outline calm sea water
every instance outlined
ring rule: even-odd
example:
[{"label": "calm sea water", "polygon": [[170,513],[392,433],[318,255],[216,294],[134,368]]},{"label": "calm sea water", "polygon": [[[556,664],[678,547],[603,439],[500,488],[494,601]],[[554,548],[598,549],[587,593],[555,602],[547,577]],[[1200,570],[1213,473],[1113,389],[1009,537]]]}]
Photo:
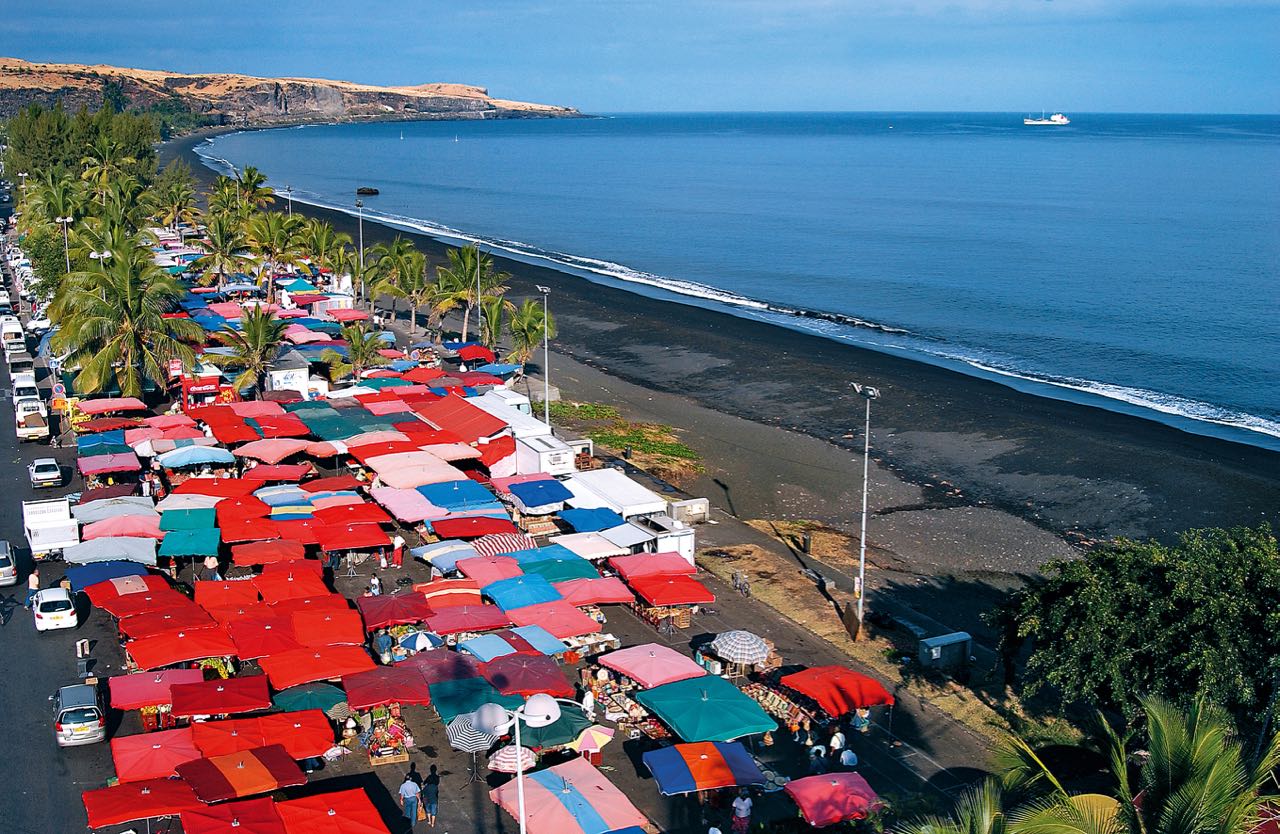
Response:
[{"label": "calm sea water", "polygon": [[470,240],[589,278],[688,303],[703,304],[960,369],[1041,394],[1079,400],[1280,449],[1280,169],[1280,117],[1074,115],[1069,127],[1023,127],[1020,114],[663,114],[560,121],[452,122],[319,126],[224,135],[198,149],[212,167],[257,165],[278,190],[291,185],[295,199],[354,212],[354,188],[375,185],[382,194],[366,199],[365,213],[452,240]]}]

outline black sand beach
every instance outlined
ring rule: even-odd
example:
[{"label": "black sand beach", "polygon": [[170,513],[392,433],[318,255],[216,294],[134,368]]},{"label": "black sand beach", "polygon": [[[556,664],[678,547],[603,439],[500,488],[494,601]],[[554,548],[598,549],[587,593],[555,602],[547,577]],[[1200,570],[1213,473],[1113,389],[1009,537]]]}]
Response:
[{"label": "black sand beach", "polygon": [[[906,570],[1027,573],[1047,559],[1071,552],[1052,533],[1074,543],[1114,536],[1171,538],[1185,528],[1259,523],[1273,519],[1280,505],[1280,453],[1187,433],[1139,418],[1031,395],[955,372],[694,306],[659,300],[499,257],[497,267],[511,273],[512,297],[532,294],[535,283],[549,286],[559,330],[555,351],[603,374],[587,382],[552,370],[552,380],[568,398],[600,399],[610,377],[638,387],[619,401],[637,417],[660,420],[685,430],[689,443],[707,456],[708,475],[691,488],[742,518],[812,518],[854,530],[860,482],[862,403],[849,386],[850,380],[875,385],[883,392],[873,411],[873,458],[884,467],[873,478],[874,540]],[[365,245],[402,234],[438,262],[447,246],[436,240],[365,222]],[[194,134],[165,145],[161,160],[184,157],[202,180],[213,177],[191,150],[205,137]],[[356,218],[295,203],[294,211],[323,218],[355,237]]]}]

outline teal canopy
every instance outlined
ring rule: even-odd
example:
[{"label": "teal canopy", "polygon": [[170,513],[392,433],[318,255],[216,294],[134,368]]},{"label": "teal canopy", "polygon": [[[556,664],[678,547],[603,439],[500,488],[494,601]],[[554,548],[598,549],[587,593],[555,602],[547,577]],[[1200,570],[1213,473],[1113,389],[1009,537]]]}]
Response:
[{"label": "teal canopy", "polygon": [[590,561],[576,556],[570,559],[544,559],[521,564],[521,569],[527,574],[535,574],[541,576],[551,583],[557,583],[580,578],[596,579],[600,578],[600,574]]},{"label": "teal canopy", "polygon": [[777,729],[777,723],[753,700],[723,678],[704,676],[661,686],[638,693],[635,699],[665,722],[678,737],[687,742],[714,741],[728,741]]},{"label": "teal canopy", "polygon": [[370,388],[376,390],[380,390],[397,387],[407,387],[413,384],[409,381],[400,378],[392,377],[380,377],[376,378],[368,378],[360,380],[357,384],[361,387]]},{"label": "teal canopy", "polygon": [[485,703],[497,703],[509,709],[516,709],[524,703],[523,699],[516,695],[503,695],[484,678],[476,677],[457,680],[443,681],[429,685],[432,706],[446,725],[458,715],[473,712]]},{"label": "teal canopy", "polygon": [[298,711],[317,709],[327,713],[338,704],[346,702],[347,696],[342,689],[327,683],[311,683],[285,689],[273,696],[272,702],[275,707],[283,711]]},{"label": "teal canopy", "polygon": [[216,511],[212,508],[199,508],[193,509],[166,510],[161,514],[160,531],[180,531],[213,528],[217,526]]},{"label": "teal canopy", "polygon": [[526,726],[521,727],[521,745],[536,750],[545,748],[561,746],[573,741],[586,729],[594,724],[587,718],[580,708],[561,704],[561,717],[546,727],[533,728]]},{"label": "teal canopy", "polygon": [[217,528],[203,528],[171,531],[167,533],[159,548],[159,556],[176,557],[195,557],[218,556],[221,531]]}]

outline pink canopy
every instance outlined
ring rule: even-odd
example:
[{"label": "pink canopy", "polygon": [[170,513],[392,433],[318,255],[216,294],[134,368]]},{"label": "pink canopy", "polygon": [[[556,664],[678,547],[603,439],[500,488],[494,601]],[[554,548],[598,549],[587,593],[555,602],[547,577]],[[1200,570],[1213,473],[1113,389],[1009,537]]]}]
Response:
[{"label": "pink canopy", "polygon": [[585,606],[607,604],[632,604],[635,599],[633,594],[621,580],[616,577],[603,577],[599,578],[581,578],[555,583],[554,587],[560,592],[564,600],[574,606]]},{"label": "pink canopy", "polygon": [[515,559],[507,556],[477,556],[459,560],[456,564],[457,569],[470,579],[474,580],[482,587],[504,579],[512,578],[522,575],[523,571]]},{"label": "pink canopy", "polygon": [[203,680],[203,672],[199,669],[171,669],[154,672],[140,672],[132,674],[111,676],[108,680],[111,706],[122,711],[171,704],[171,687],[175,684],[195,683]]},{"label": "pink canopy", "polygon": [[99,455],[79,458],[77,463],[82,475],[99,475],[103,474],[136,471],[141,468],[141,464],[134,452]]},{"label": "pink canopy", "polygon": [[330,309],[326,311],[329,316],[336,321],[341,322],[349,322],[369,319],[369,314],[363,311],[347,308],[341,308],[339,309]]},{"label": "pink canopy", "polygon": [[646,577],[664,575],[693,575],[696,571],[696,567],[680,554],[671,552],[663,553],[647,553],[611,558],[608,563],[625,579],[629,580],[639,577]]},{"label": "pink canopy", "polygon": [[197,424],[193,418],[185,414],[164,414],[144,418],[144,424],[148,426],[158,428],[162,430],[183,427],[193,427]]},{"label": "pink canopy", "polygon": [[840,772],[806,777],[790,781],[783,788],[796,803],[803,817],[812,827],[823,827],[854,819],[862,819],[882,804],[874,791],[860,774],[849,772]]},{"label": "pink canopy", "polygon": [[412,412],[411,405],[403,400],[396,399],[388,401],[377,401],[365,403],[364,407],[371,413],[378,416],[383,416],[388,414],[403,413],[408,413]]},{"label": "pink canopy", "polygon": [[99,538],[122,537],[143,537],[161,540],[166,534],[160,530],[160,520],[158,516],[116,516],[86,525],[83,529],[81,538],[86,541]]},{"label": "pink canopy", "polygon": [[396,430],[380,429],[358,434],[346,439],[345,443],[350,450],[360,446],[382,443],[407,441],[411,439],[404,433]]},{"label": "pink canopy", "polygon": [[438,483],[444,483],[459,480],[466,477],[461,471],[445,462],[435,458],[435,464],[409,465],[379,473],[379,478],[384,485],[397,488],[410,488]]},{"label": "pink canopy", "polygon": [[649,643],[626,648],[599,656],[598,661],[601,665],[614,670],[635,681],[646,689],[706,675],[706,670],[691,659],[669,647],[654,643]]},{"label": "pink canopy", "polygon": [[238,302],[219,302],[213,304],[207,305],[209,310],[217,315],[227,319],[240,319],[244,314],[244,309]]},{"label": "pink canopy", "polygon": [[464,443],[449,443],[447,444],[434,444],[422,447],[425,451],[447,462],[480,459],[483,454],[477,449]]},{"label": "pink canopy", "polygon": [[557,638],[565,639],[582,635],[602,632],[603,625],[563,600],[549,602],[517,608],[506,612],[516,626],[540,625]]},{"label": "pink canopy", "polygon": [[131,397],[123,398],[103,398],[83,401],[79,403],[78,407],[83,413],[93,415],[140,410],[146,410],[147,406],[139,399]]},{"label": "pink canopy", "polygon": [[285,411],[279,403],[259,400],[260,401],[243,401],[230,403],[230,408],[236,415],[242,418],[253,418],[284,415]]},{"label": "pink canopy", "polygon": [[233,454],[238,457],[252,458],[268,464],[277,464],[289,456],[306,451],[311,442],[304,440],[285,438],[273,438],[249,442],[234,450]]},{"label": "pink canopy", "polygon": [[162,439],[165,435],[164,431],[158,428],[147,426],[125,430],[124,438],[126,445],[133,447],[147,440],[151,440]]},{"label": "pink canopy", "polygon": [[415,489],[399,489],[388,487],[376,487],[371,490],[372,497],[397,519],[403,522],[415,523],[427,520],[442,518],[449,514],[448,510],[434,505]]},{"label": "pink canopy", "polygon": [[[526,776],[524,780],[524,797],[525,817],[529,834],[586,834],[590,832],[611,831],[635,827],[647,829],[648,820],[623,793],[583,757],[575,757],[567,762]],[[513,780],[489,792],[491,799],[514,817],[518,817],[517,782]],[[589,827],[583,822],[586,818],[594,821]]]}]

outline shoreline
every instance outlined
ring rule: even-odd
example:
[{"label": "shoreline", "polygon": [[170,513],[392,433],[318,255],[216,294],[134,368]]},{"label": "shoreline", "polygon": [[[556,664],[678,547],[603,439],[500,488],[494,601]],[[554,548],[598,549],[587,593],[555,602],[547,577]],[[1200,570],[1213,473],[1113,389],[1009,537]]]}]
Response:
[{"label": "shoreline", "polygon": [[[998,510],[1078,543],[1116,535],[1167,539],[1183,529],[1200,526],[1230,526],[1271,520],[1280,504],[1280,453],[1181,430],[1152,420],[1019,391],[1004,384],[784,327],[599,284],[571,274],[494,254],[495,266],[513,275],[513,298],[530,294],[536,282],[552,287],[552,312],[560,321],[557,351],[620,380],[684,398],[721,413],[815,438],[860,457],[862,408],[846,381],[860,380],[880,387],[885,394],[873,410],[873,458],[904,482],[918,486],[920,497],[906,505],[876,502],[878,515],[912,511]],[[784,505],[766,460],[734,460],[740,478],[733,495],[706,493],[717,503],[735,504],[741,517],[812,517],[847,528],[853,520],[853,469],[838,494],[822,494],[793,485],[809,495],[792,508]],[[183,157],[204,183],[215,175],[193,151],[205,138],[235,129],[218,127],[188,134],[161,145],[160,160]],[[403,232],[371,219],[365,229],[366,245],[398,235],[412,239],[434,264],[449,246],[423,233]],[[299,203],[298,213],[322,218],[355,237],[356,219],[342,212]],[[770,455],[767,447],[744,453],[755,458]]]}]

